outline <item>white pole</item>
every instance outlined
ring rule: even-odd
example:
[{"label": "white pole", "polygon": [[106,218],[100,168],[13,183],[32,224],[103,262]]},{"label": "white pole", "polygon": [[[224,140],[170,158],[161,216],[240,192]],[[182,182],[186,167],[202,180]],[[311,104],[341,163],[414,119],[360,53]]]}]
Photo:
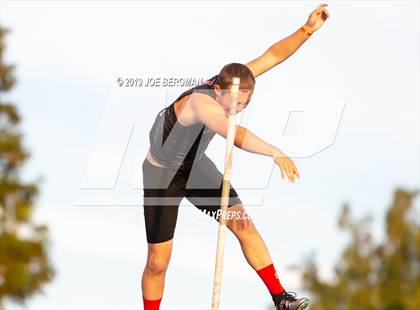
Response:
[{"label": "white pole", "polygon": [[224,248],[226,225],[226,215],[228,208],[230,186],[232,162],[232,152],[236,131],[236,120],[235,122],[240,79],[234,76],[231,88],[231,98],[228,121],[228,128],[225,159],[224,173],[222,189],[221,206],[221,217],[219,217],[219,222],[217,246],[214,278],[212,302],[211,310],[218,310],[220,302],[220,295],[222,279]]}]

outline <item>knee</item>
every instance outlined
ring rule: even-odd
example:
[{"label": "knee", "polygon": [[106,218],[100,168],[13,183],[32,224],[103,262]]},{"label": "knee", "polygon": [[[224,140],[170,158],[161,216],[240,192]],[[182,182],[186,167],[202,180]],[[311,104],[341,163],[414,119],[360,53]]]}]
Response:
[{"label": "knee", "polygon": [[230,230],[236,235],[239,236],[244,235],[248,235],[256,233],[256,229],[252,220],[245,214],[241,214],[239,217],[228,221],[227,225]]},{"label": "knee", "polygon": [[146,264],[146,271],[155,276],[157,276],[165,274],[169,264],[169,259],[164,258],[154,255],[150,256]]}]

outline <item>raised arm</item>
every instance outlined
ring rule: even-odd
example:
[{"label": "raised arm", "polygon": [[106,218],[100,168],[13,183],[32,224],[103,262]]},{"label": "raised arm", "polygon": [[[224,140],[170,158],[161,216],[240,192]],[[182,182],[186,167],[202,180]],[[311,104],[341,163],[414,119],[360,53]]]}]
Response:
[{"label": "raised arm", "polygon": [[[294,182],[295,178],[300,176],[293,161],[289,158],[278,148],[261,139],[246,128],[238,125],[236,125],[236,134],[234,144],[237,147],[248,152],[262,155],[271,156],[280,168],[282,177],[287,176],[290,182]],[[223,109],[216,101],[205,95],[199,94],[193,94],[192,101],[191,102],[194,113],[198,120],[206,125],[210,129],[225,138],[226,138],[228,129],[228,119]]]},{"label": "raised arm", "polygon": [[284,61],[294,53],[309,37],[312,33],[316,31],[324,24],[325,20],[329,17],[329,13],[326,8],[327,4],[323,3],[316,7],[314,11],[309,16],[306,24],[292,34],[271,46],[264,54],[257,58],[246,64],[256,77],[258,76]]}]

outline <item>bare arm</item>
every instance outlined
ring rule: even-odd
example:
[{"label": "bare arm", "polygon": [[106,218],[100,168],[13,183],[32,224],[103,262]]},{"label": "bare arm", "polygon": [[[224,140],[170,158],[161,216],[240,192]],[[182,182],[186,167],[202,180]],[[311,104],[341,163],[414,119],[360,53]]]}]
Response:
[{"label": "bare arm", "polygon": [[235,127],[237,128],[235,140],[235,146],[249,152],[264,155],[273,157],[274,156],[280,156],[285,155],[281,150],[258,137],[246,128],[238,125]]},{"label": "bare arm", "polygon": [[319,4],[310,15],[306,24],[292,34],[276,43],[263,53],[264,54],[248,63],[246,64],[256,77],[260,75],[286,60],[289,57],[296,52],[303,43],[308,39],[311,34],[319,29],[323,24],[325,20],[330,16],[326,8],[327,4]]},{"label": "bare arm", "polygon": [[[269,156],[271,156],[280,168],[282,177],[287,176],[290,182],[294,182],[295,178],[300,176],[293,161],[284,154],[281,150],[258,137],[250,131],[242,126],[236,125],[236,133],[234,145],[243,150],[253,153]],[[199,94],[193,94],[191,98],[192,108],[197,119],[204,124],[210,129],[225,138],[227,137],[228,125],[228,119],[225,114],[224,111],[217,101],[205,95]]]},{"label": "bare arm", "polygon": [[255,77],[257,77],[267,71],[284,61],[297,51],[296,50],[310,37],[306,35],[299,29],[289,36],[276,43],[269,48],[264,54],[257,58],[246,64],[253,73]]},{"label": "bare arm", "polygon": [[[214,100],[207,96],[199,94],[194,94],[192,100],[192,106],[198,120],[202,122],[210,129],[225,138],[226,138],[228,129],[228,119],[220,105]],[[254,134],[246,128],[238,125],[236,125],[236,133],[234,145],[246,151],[262,155],[271,156],[283,154],[278,148],[266,142]]]}]

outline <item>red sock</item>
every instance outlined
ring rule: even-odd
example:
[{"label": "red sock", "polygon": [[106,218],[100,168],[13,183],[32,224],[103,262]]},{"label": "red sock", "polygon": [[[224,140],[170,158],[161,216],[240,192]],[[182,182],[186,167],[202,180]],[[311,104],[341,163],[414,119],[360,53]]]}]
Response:
[{"label": "red sock", "polygon": [[279,294],[285,291],[285,290],[280,283],[275,269],[273,264],[271,264],[257,271],[258,274],[265,284],[270,292],[270,293],[275,294]]},{"label": "red sock", "polygon": [[155,300],[148,300],[143,297],[144,310],[159,310],[160,305],[161,301],[162,298]]}]

